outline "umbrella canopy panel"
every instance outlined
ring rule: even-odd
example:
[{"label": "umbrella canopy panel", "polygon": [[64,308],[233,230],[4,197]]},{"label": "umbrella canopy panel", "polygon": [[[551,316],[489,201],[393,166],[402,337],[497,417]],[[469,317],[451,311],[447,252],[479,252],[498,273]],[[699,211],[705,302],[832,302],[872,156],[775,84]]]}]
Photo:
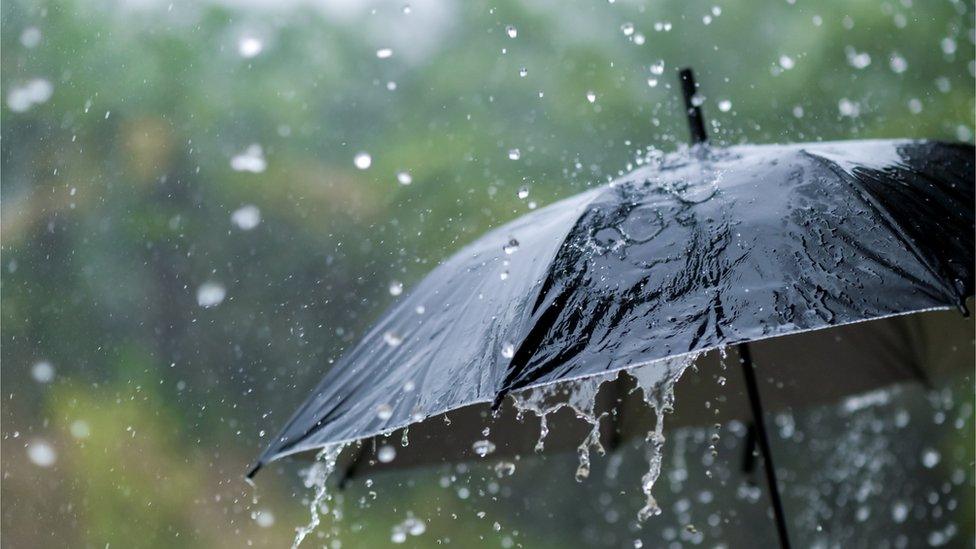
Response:
[{"label": "umbrella canopy panel", "polygon": [[597,375],[687,353],[895,315],[951,307],[962,308],[973,287],[974,174],[972,146],[906,141],[866,141],[711,149],[706,147],[649,158],[646,165],[613,183],[554,204],[493,231],[444,262],[398,303],[333,367],[260,458],[258,465],[285,455],[388,432],[453,409],[479,403],[498,403],[509,392],[559,381]]}]

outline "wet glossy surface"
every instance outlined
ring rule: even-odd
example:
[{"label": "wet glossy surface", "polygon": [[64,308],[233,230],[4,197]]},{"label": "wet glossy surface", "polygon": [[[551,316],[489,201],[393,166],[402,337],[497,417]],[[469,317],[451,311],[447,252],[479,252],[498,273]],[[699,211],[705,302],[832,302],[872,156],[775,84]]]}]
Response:
[{"label": "wet glossy surface", "polygon": [[497,402],[512,390],[634,366],[665,357],[749,341],[927,309],[959,307],[973,291],[973,147],[901,141],[865,141],[688,151],[649,159],[647,164],[612,184],[552,205],[492,231],[442,264],[403,297],[326,376],[262,456],[261,462],[331,443],[368,437],[450,410],[478,402]]}]

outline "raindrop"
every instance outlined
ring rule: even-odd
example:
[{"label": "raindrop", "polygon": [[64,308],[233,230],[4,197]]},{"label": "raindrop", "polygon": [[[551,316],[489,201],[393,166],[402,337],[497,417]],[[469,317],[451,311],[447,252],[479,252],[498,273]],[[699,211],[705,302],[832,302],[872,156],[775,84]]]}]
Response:
[{"label": "raindrop", "polygon": [[846,57],[849,65],[856,69],[863,69],[867,67],[871,64],[871,56],[866,52],[857,52],[853,47],[849,46],[845,48]]},{"label": "raindrop", "polygon": [[204,308],[211,308],[220,305],[226,296],[226,290],[224,286],[217,282],[208,281],[200,285],[197,290],[197,299],[198,305]]},{"label": "raindrop", "polygon": [[519,69],[519,76],[524,78],[525,77],[527,76],[528,72],[527,68],[523,67]]},{"label": "raindrop", "polygon": [[647,80],[647,85],[652,88],[657,86],[658,84],[658,79],[650,77]]},{"label": "raindrop", "polygon": [[426,309],[423,305],[419,305],[415,307],[415,313],[419,315],[425,314],[426,310]]},{"label": "raindrop", "polygon": [[658,76],[663,74],[665,69],[665,64],[664,60],[660,60],[650,65],[649,69],[651,73]]},{"label": "raindrop", "polygon": [[31,49],[40,44],[42,37],[41,31],[36,27],[28,27],[20,34],[20,43],[26,48]]},{"label": "raindrop", "polygon": [[519,199],[523,199],[523,200],[529,196],[529,191],[527,187],[521,187],[518,191],[517,196]]},{"label": "raindrop", "polygon": [[633,43],[637,45],[643,45],[646,41],[646,40],[645,36],[641,33],[636,33],[633,37]]},{"label": "raindrop", "polygon": [[628,37],[634,34],[634,27],[633,23],[629,22],[624,22],[620,28],[623,34]]},{"label": "raindrop", "polygon": [[724,99],[718,102],[718,107],[721,112],[727,112],[731,110],[732,104],[730,100]]},{"label": "raindrop", "polygon": [[936,450],[932,448],[927,448],[923,451],[922,458],[922,463],[925,467],[930,469],[935,467],[940,462],[941,458],[941,454]]},{"label": "raindrop", "polygon": [[518,251],[520,245],[518,241],[514,238],[510,238],[507,244],[503,246],[503,250],[505,254],[509,255],[513,254]]},{"label": "raindrop", "polygon": [[492,442],[488,440],[479,440],[472,444],[472,449],[478,456],[482,458],[495,451],[496,445]]},{"label": "raindrop", "polygon": [[361,170],[369,169],[372,163],[372,159],[370,154],[366,152],[360,152],[355,155],[354,159],[354,163],[355,167]]},{"label": "raindrop", "polygon": [[52,364],[48,361],[39,361],[32,366],[31,372],[33,379],[39,383],[49,383],[54,380],[55,370]]},{"label": "raindrop", "polygon": [[246,205],[232,212],[231,219],[232,223],[242,230],[247,231],[254,229],[261,223],[261,216],[259,208],[253,205]]},{"label": "raindrop", "polygon": [[12,87],[8,93],[7,98],[7,106],[14,112],[24,112],[36,105],[44,103],[49,100],[53,93],[54,89],[52,84],[48,80],[40,78],[35,78],[22,85]]},{"label": "raindrop", "polygon": [[897,53],[892,53],[889,59],[889,65],[891,70],[897,74],[903,73],[907,70],[908,66],[907,60],[904,57]]},{"label": "raindrop", "polygon": [[860,105],[857,103],[846,98],[842,98],[838,103],[838,110],[841,116],[855,118],[860,115]]},{"label": "raindrop", "polygon": [[593,103],[595,102],[597,97],[595,92],[591,91],[587,91],[586,94],[586,98],[589,103]]},{"label": "raindrop", "polygon": [[513,148],[508,151],[508,158],[511,160],[519,160],[521,156],[521,151],[517,148]]},{"label": "raindrop", "polygon": [[391,296],[398,296],[402,294],[403,290],[403,284],[398,281],[392,281],[389,285],[388,290]]},{"label": "raindrop", "polygon": [[89,437],[91,433],[90,424],[86,421],[80,419],[73,421],[69,427],[70,434],[76,439],[85,439]]},{"label": "raindrop", "polygon": [[376,51],[376,57],[380,59],[386,59],[392,57],[394,51],[390,48],[381,48]]},{"label": "raindrop", "polygon": [[512,25],[507,25],[505,31],[509,38],[516,38],[518,34],[517,28],[516,27]]},{"label": "raindrop", "polygon": [[260,173],[266,170],[267,164],[263,154],[262,146],[256,144],[252,144],[243,152],[231,158],[230,165],[233,170],[240,172]]},{"label": "raindrop", "polygon": [[941,40],[940,45],[943,51],[947,55],[953,55],[957,50],[957,44],[955,40],[951,37],[947,37]]},{"label": "raindrop", "polygon": [[779,64],[782,69],[787,70],[794,68],[796,62],[792,58],[786,55],[781,55],[779,59]]},{"label": "raindrop", "polygon": [[396,178],[399,184],[404,185],[410,185],[412,182],[412,177],[410,173],[406,171],[400,171],[396,173]]},{"label": "raindrop", "polygon": [[510,476],[514,474],[516,467],[515,463],[506,461],[502,461],[497,463],[494,467],[495,472],[498,477]]},{"label": "raindrop", "polygon": [[238,51],[239,55],[245,58],[254,58],[262,52],[263,48],[263,43],[260,39],[253,37],[243,37],[238,44]]},{"label": "raindrop", "polygon": [[275,523],[275,518],[272,512],[268,510],[262,509],[263,510],[258,510],[252,513],[252,518],[259,527],[264,528],[271,528]]},{"label": "raindrop", "polygon": [[917,114],[921,113],[923,109],[923,105],[921,101],[917,98],[913,98],[909,100],[908,105],[909,111],[913,114]]},{"label": "raindrop", "polygon": [[28,444],[27,449],[28,457],[32,463],[40,467],[46,468],[52,466],[57,461],[57,454],[53,447],[47,442],[41,439],[37,439]]},{"label": "raindrop", "polygon": [[377,459],[382,463],[389,463],[393,461],[396,457],[396,451],[394,447],[389,445],[382,445],[377,451]]}]

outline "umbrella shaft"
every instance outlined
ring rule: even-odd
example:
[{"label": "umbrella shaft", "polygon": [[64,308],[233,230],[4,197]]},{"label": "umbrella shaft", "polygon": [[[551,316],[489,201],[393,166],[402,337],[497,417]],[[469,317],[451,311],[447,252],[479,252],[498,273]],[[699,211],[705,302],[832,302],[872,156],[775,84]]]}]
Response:
[{"label": "umbrella shaft", "polygon": [[767,432],[764,420],[764,416],[750,351],[747,344],[740,344],[738,350],[746,385],[758,443],[763,458],[764,470],[773,510],[781,548],[789,549],[790,545],[785,517],[777,481]]}]

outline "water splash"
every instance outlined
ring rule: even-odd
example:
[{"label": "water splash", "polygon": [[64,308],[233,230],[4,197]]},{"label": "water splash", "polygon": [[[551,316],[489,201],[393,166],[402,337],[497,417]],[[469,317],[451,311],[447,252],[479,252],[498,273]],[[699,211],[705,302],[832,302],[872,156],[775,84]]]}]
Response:
[{"label": "water splash", "polygon": [[566,406],[575,411],[577,418],[591,424],[591,430],[578,447],[579,466],[576,472],[576,481],[582,481],[590,475],[590,450],[595,448],[600,455],[604,455],[605,451],[600,442],[600,421],[607,413],[596,414],[595,409],[596,397],[602,384],[616,377],[616,372],[581,379],[571,384],[550,384],[513,394],[513,399],[520,421],[526,411],[531,412],[540,418],[540,435],[535,447],[536,452],[543,452],[545,439],[549,432],[547,416]]},{"label": "water splash", "polygon": [[[346,443],[327,445],[317,454],[315,463],[305,472],[304,484],[308,488],[314,489],[314,494],[309,506],[310,520],[308,524],[296,529],[296,534],[291,549],[297,549],[304,539],[320,525],[320,516],[330,512],[329,504],[333,500],[333,496],[328,492],[327,481],[335,469],[337,460],[342,451],[346,447]],[[338,519],[339,515],[338,506],[333,506],[331,510],[334,517]]]},{"label": "water splash", "polygon": [[628,373],[634,378],[642,392],[644,401],[653,408],[656,418],[654,428],[647,433],[649,470],[642,478],[641,488],[646,498],[646,504],[638,511],[638,522],[644,522],[649,518],[660,514],[661,510],[652,494],[652,488],[660,475],[662,464],[662,451],[665,443],[664,428],[664,415],[673,411],[674,397],[674,386],[687,368],[693,364],[698,356],[697,352],[679,357],[657,361],[629,371]]}]

